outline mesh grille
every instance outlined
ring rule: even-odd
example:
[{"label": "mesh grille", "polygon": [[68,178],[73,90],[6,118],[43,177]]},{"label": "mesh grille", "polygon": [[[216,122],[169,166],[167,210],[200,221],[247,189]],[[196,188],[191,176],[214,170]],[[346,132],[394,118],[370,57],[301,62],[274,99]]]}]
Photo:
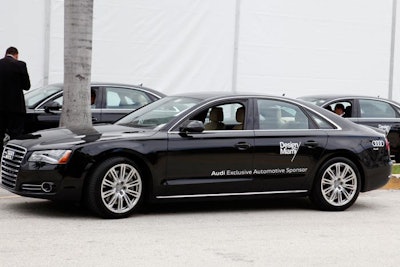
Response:
[{"label": "mesh grille", "polygon": [[1,160],[1,181],[2,185],[11,188],[15,188],[17,176],[20,168],[20,165],[27,151],[25,148],[12,144],[8,144],[4,149]]}]

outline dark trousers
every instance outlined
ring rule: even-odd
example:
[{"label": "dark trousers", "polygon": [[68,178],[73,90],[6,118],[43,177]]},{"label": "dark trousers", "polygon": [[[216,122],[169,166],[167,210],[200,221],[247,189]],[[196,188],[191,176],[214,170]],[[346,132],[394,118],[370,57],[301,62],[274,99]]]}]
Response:
[{"label": "dark trousers", "polygon": [[25,114],[23,113],[6,112],[2,111],[0,114],[0,141],[2,145],[6,132],[10,137],[10,139],[14,139],[22,135],[24,130]]}]

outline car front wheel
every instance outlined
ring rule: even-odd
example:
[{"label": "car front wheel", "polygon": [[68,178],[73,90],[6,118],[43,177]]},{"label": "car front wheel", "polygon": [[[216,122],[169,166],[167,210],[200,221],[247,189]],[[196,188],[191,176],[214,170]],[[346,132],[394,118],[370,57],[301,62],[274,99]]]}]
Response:
[{"label": "car front wheel", "polygon": [[114,219],[119,218],[123,218],[128,216],[138,209],[142,201],[143,195],[143,182],[139,167],[132,161],[126,158],[120,157],[116,157],[105,160],[98,166],[89,178],[86,196],[87,201],[87,206],[96,214],[104,218],[110,218]]},{"label": "car front wheel", "polygon": [[361,185],[360,175],[358,170],[354,163],[345,158],[339,157],[330,160],[323,164],[316,177],[310,197],[313,203],[321,210],[334,211],[342,211],[350,207],[356,200],[359,194]]}]

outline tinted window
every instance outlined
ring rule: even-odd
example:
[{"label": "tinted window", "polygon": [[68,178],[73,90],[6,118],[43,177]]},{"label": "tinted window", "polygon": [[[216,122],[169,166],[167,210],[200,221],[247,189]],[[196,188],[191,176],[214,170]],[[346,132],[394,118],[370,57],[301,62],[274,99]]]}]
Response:
[{"label": "tinted window", "polygon": [[[34,107],[48,97],[60,91],[62,89],[59,87],[51,85],[48,86],[39,88],[26,92],[24,95],[26,106],[30,107],[30,108]],[[61,103],[62,105],[62,101],[61,99]]]},{"label": "tinted window", "polygon": [[330,123],[326,120],[315,114],[311,114],[311,116],[315,123],[317,124],[318,128],[323,129],[335,129],[335,127]]},{"label": "tinted window", "polygon": [[[352,102],[348,100],[342,100],[340,101],[334,102],[326,106],[325,108],[333,112],[334,112],[343,117],[353,117],[353,109]],[[343,112],[338,112],[338,111],[342,111]]]},{"label": "tinted window", "polygon": [[111,87],[105,89],[106,95],[106,108],[127,109],[136,109],[149,103],[153,101],[148,97],[146,93],[139,90],[121,88]]},{"label": "tinted window", "polygon": [[59,104],[60,105],[64,104],[63,103],[63,96],[62,95],[59,97],[54,99],[53,101]]},{"label": "tinted window", "polygon": [[[100,102],[96,101],[96,97],[98,93],[98,88],[91,88],[91,93],[94,98],[90,99],[94,102],[90,104],[92,109],[97,108],[99,108],[99,103]],[[54,99],[49,101],[40,107],[38,108],[43,108],[43,106],[44,106],[50,102],[55,102],[59,104],[61,107],[63,104],[63,95],[61,94],[60,96]]]},{"label": "tinted window", "polygon": [[239,103],[230,103],[226,104],[215,106],[209,108],[205,111],[201,112],[201,114],[205,114],[205,118],[199,118],[200,114],[195,116],[197,120],[198,119],[204,122],[205,126],[205,130],[240,130],[244,128],[245,110],[243,105]]},{"label": "tinted window", "polygon": [[396,117],[396,113],[389,103],[381,101],[375,100],[365,100],[365,99],[359,101],[360,105],[360,117],[365,118],[369,117],[370,118],[378,117],[379,118],[392,118]]},{"label": "tinted window", "polygon": [[299,107],[293,104],[281,101],[271,100],[258,100],[259,122],[259,129],[267,130],[280,129],[309,129],[309,120],[308,118]]}]

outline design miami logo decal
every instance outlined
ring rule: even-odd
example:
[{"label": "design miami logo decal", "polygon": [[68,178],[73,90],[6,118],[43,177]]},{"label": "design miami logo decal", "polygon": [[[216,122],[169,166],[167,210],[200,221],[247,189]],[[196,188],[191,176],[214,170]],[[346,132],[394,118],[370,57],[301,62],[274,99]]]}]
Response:
[{"label": "design miami logo decal", "polygon": [[280,154],[283,155],[293,155],[291,162],[293,162],[297,154],[301,144],[301,142],[295,143],[297,142],[291,142],[287,143],[283,142],[280,142]]}]

